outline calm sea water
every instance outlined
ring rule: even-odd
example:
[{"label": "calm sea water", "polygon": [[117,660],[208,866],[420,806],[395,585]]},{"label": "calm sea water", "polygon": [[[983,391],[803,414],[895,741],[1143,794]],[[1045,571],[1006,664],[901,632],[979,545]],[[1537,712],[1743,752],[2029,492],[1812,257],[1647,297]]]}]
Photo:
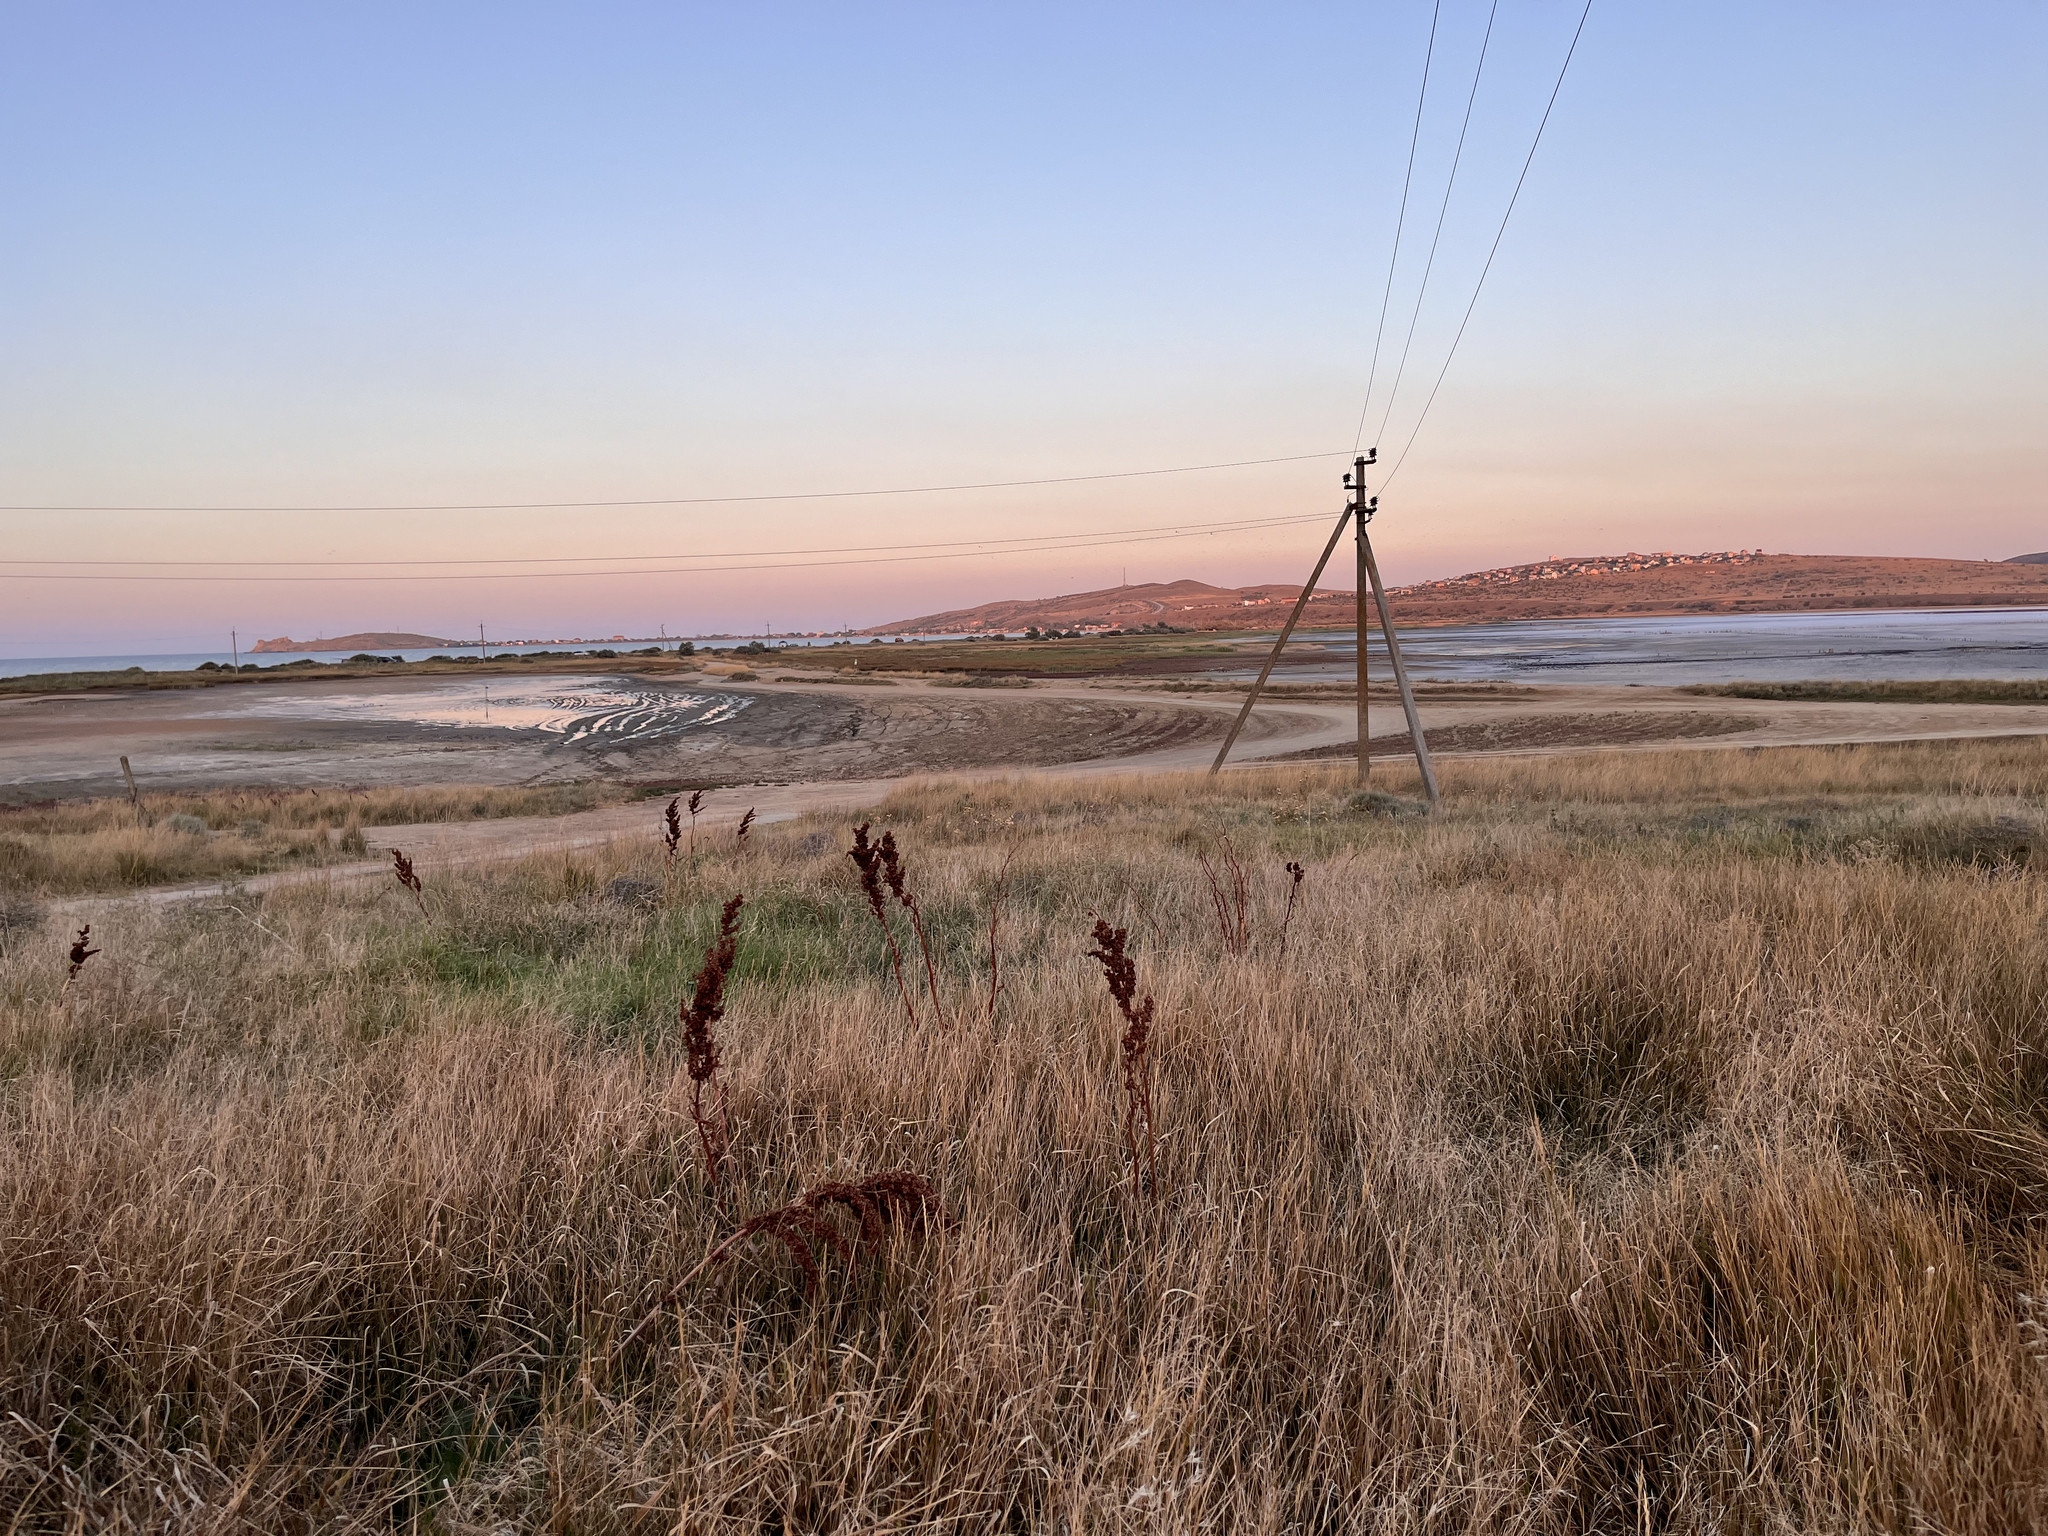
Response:
[{"label": "calm sea water", "polygon": [[[1537,621],[1403,631],[1404,654],[1416,676],[1451,681],[1487,681],[1676,684],[1699,682],[1972,678],[2016,679],[2048,675],[2048,609],[1979,609]],[[0,676],[76,670],[186,670],[205,661],[228,663],[228,653],[0,659]],[[1336,657],[1326,666],[1287,670],[1291,678],[1350,674],[1355,636],[1319,631],[1313,638],[1331,647]],[[1384,646],[1374,641],[1372,661],[1380,670],[1386,667]],[[778,645],[831,644],[821,639],[776,641]],[[437,652],[392,652],[417,661]],[[265,667],[300,658],[265,656]],[[743,641],[717,640],[697,644],[729,646]],[[493,646],[493,656],[521,649]]]},{"label": "calm sea water", "polygon": [[[50,657],[0,658],[0,678],[75,671],[118,671],[133,667],[154,671],[190,670],[208,661],[227,667],[234,661],[231,652]],[[344,653],[269,653],[259,656],[244,652],[240,661],[269,668],[304,659],[331,662],[346,660]],[[487,653],[492,656],[549,652],[560,655],[577,655],[599,647],[490,645]],[[476,646],[377,651],[373,654],[398,656],[407,661],[420,661],[436,655],[475,656]],[[838,642],[832,637],[779,638],[771,642],[778,647],[828,646]],[[748,643],[747,638],[717,637],[694,640],[700,653],[714,646],[723,649]],[[621,642],[602,647],[623,656],[645,647],[641,644]],[[932,636],[927,639],[956,639],[962,636]]]},{"label": "calm sea water", "polygon": [[[1404,658],[1414,676],[1438,680],[1671,685],[1706,682],[1977,678],[2022,679],[2048,675],[2048,609],[1988,609],[1561,620],[1401,631]],[[1288,668],[1287,677],[1349,676],[1355,663],[1356,635],[1317,634],[1344,659],[1309,669]],[[1368,661],[1382,679],[1389,676],[1384,646],[1375,638]]]},{"label": "calm sea water", "polygon": [[569,742],[616,743],[653,739],[693,727],[723,724],[755,702],[749,696],[592,676],[537,679],[488,678],[446,680],[404,690],[382,691],[357,684],[319,689],[225,689],[204,695],[210,706],[195,712],[195,718],[400,722],[433,727],[527,729],[558,735]]}]

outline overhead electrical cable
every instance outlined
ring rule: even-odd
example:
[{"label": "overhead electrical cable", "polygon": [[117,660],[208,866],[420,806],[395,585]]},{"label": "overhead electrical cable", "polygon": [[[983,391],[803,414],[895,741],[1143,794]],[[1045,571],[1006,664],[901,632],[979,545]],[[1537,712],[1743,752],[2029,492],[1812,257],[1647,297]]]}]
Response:
[{"label": "overhead electrical cable", "polygon": [[1376,380],[1377,368],[1399,255],[1420,130],[1425,106],[1441,0],[1433,5],[1432,19],[1411,139],[1397,223],[1369,373],[1367,390],[1354,439],[1354,455],[1361,443]]},{"label": "overhead electrical cable", "polygon": [[1376,442],[1384,438],[1405,372],[1421,311],[1434,264],[1460,164],[1498,10],[1498,0],[1493,0],[1475,71],[1453,160],[1447,180],[1428,256],[1416,296],[1399,363],[1387,399],[1381,427],[1376,437]]},{"label": "overhead electrical cable", "polygon": [[1228,519],[1211,523],[1180,523],[1116,529],[1083,530],[1065,534],[1044,534],[896,544],[732,551],[666,552],[610,556],[456,557],[363,560],[343,558],[247,560],[212,559],[18,558],[0,556],[0,566],[111,567],[135,568],[204,567],[208,568],[389,567],[610,564],[671,560],[721,560],[798,555],[859,554],[958,549],[988,550],[989,546],[1036,546],[1070,539],[1108,538],[1176,531],[1192,534],[1215,531],[1244,531],[1294,520],[1290,517]]},{"label": "overhead electrical cable", "polygon": [[289,505],[285,504],[89,505],[21,504],[0,506],[0,511],[16,512],[225,513],[423,512],[561,510],[807,501],[934,494],[1083,483],[1195,473],[1342,457],[1344,452],[1334,450],[1275,457],[1138,470],[987,482],[855,490],[605,500],[446,504],[343,504]]},{"label": "overhead electrical cable", "polygon": [[[1043,536],[1050,541],[1029,547],[946,549],[929,553],[864,556],[854,558],[782,560],[759,564],[648,567],[626,570],[464,571],[424,574],[283,575],[129,574],[106,572],[0,572],[0,580],[213,583],[340,583],[602,578],[666,575],[703,575],[908,563],[1069,551],[1208,536],[1231,532],[1256,531],[1322,521],[1320,514],[1205,525],[1178,525],[1169,529],[1137,530],[1123,536],[1105,537],[1084,534]],[[795,556],[810,551],[784,551]]]},{"label": "overhead electrical cable", "polygon": [[1446,357],[1424,406],[1392,467],[1380,484],[1383,491],[1398,473],[1419,435],[1465,333],[1517,202],[1589,16],[1592,0],[1586,0],[1581,17],[1556,80],[1486,260]]}]

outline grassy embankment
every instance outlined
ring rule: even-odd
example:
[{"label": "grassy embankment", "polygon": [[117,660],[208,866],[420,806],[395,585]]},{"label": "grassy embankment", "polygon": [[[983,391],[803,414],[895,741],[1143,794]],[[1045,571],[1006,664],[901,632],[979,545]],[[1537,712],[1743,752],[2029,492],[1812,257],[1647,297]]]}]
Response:
[{"label": "grassy embankment", "polygon": [[701,663],[691,657],[561,652],[517,656],[507,653],[487,659],[460,657],[408,662],[394,660],[318,661],[308,658],[290,662],[245,663],[239,672],[231,668],[154,671],[133,667],[117,671],[55,672],[0,678],[0,697],[129,689],[173,691],[220,687],[295,684],[323,680],[433,676],[472,677],[592,672],[668,676],[695,672]]},{"label": "grassy embankment", "polygon": [[[908,1020],[836,821],[763,826],[665,877],[652,823],[645,842],[425,878],[425,918],[397,888],[285,889],[251,904],[108,910],[68,991],[61,933],[0,934],[0,1505],[31,1528],[569,1530],[2013,1531],[2048,1520],[2048,1387],[2039,1304],[2048,1276],[2048,886],[2038,868],[2048,764],[2034,742],[1446,762],[1449,814],[1433,820],[1313,770],[1117,783],[908,788],[885,805],[931,928],[950,1026]],[[932,1179],[955,1224],[866,1246],[850,1266],[813,1234],[821,1295],[768,1239],[680,1285],[736,1223],[825,1178],[900,1167]],[[748,894],[720,1040],[734,1151],[717,1201],[702,1178],[676,1009],[726,896]],[[1125,1153],[1117,1019],[1084,949],[1092,913],[1129,927],[1141,988],[1159,1001],[1150,1045],[1160,1189],[1134,1189]],[[1248,871],[1253,944],[1228,952],[1199,863],[1229,840]],[[1309,868],[1283,958],[1278,940],[1288,858]],[[1002,992],[986,1016],[991,909]],[[922,965],[896,910],[913,991]]]},{"label": "grassy embankment", "polygon": [[1160,675],[1199,670],[1239,653],[1239,647],[1199,635],[1103,635],[1054,640],[907,641],[787,649],[772,657],[775,667],[816,675],[933,673],[992,678],[1064,678]]},{"label": "grassy embankment", "polygon": [[533,787],[462,786],[344,790],[226,791],[208,794],[149,794],[138,807],[122,798],[0,808],[0,895],[65,895],[261,873],[287,867],[345,862],[366,856],[362,827],[563,814],[635,798],[633,789],[592,781]]},{"label": "grassy embankment", "polygon": [[2031,704],[2048,702],[2048,679],[2001,680],[1941,679],[1921,681],[1839,681],[1753,682],[1689,685],[1679,690],[1690,694],[1785,701],[1989,704]]},{"label": "grassy embankment", "polygon": [[1055,677],[1142,673],[1200,666],[1200,658],[1232,655],[1232,647],[1185,636],[1133,636],[1034,641],[856,643],[825,647],[764,647],[757,644],[700,650],[693,658],[650,654],[645,650],[613,654],[604,650],[416,661],[352,660],[249,663],[241,669],[150,671],[135,666],[121,671],[46,673],[0,679],[0,697],[114,689],[175,690],[357,678],[531,675],[599,670],[613,674],[674,675],[699,671],[706,662],[800,669],[800,674],[920,672]]}]

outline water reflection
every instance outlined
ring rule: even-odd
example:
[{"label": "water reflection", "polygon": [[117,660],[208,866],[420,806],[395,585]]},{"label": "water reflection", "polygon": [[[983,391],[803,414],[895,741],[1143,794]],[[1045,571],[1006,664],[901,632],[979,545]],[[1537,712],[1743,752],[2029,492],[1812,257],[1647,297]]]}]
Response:
[{"label": "water reflection", "polygon": [[288,694],[229,699],[202,717],[409,723],[425,727],[527,729],[557,735],[568,741],[636,742],[728,721],[755,701],[748,696],[652,686],[620,679],[558,678],[526,683],[488,679],[439,682],[418,687],[363,692],[329,685]]},{"label": "water reflection", "polygon": [[[1491,681],[1674,684],[1741,681],[1987,679],[2032,679],[2048,671],[2048,609],[2001,609],[1690,616],[1631,619],[1555,619],[1475,626],[1400,629],[1404,657],[1414,675],[1448,681]],[[1328,645],[1331,661],[1288,671],[1288,677],[1350,676],[1356,649],[1354,635],[1319,633],[1304,637]],[[1384,646],[1375,635],[1367,661],[1382,679],[1390,675]]]}]

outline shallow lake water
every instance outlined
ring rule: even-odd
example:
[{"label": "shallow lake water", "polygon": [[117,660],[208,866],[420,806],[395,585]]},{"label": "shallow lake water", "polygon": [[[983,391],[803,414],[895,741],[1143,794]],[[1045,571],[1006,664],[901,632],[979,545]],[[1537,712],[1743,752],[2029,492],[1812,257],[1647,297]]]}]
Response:
[{"label": "shallow lake water", "polygon": [[[2048,609],[1992,609],[1694,616],[1536,621],[1505,624],[1400,630],[1404,658],[1415,678],[1449,681],[1670,685],[1737,681],[2019,679],[2048,676]],[[1287,668],[1288,678],[1350,677],[1355,662],[1355,634],[1315,634],[1340,657],[1320,666]],[[1368,660],[1376,676],[1390,677],[1385,647],[1375,635]],[[1255,665],[1226,675],[1257,675]]]},{"label": "shallow lake water", "polygon": [[199,712],[198,718],[275,719],[410,723],[424,727],[526,729],[558,735],[568,741],[644,741],[686,729],[725,723],[754,702],[749,696],[643,685],[623,678],[547,678],[528,683],[515,679],[454,680],[398,689],[357,690],[345,687],[314,687],[285,694],[223,699],[218,707]]}]

